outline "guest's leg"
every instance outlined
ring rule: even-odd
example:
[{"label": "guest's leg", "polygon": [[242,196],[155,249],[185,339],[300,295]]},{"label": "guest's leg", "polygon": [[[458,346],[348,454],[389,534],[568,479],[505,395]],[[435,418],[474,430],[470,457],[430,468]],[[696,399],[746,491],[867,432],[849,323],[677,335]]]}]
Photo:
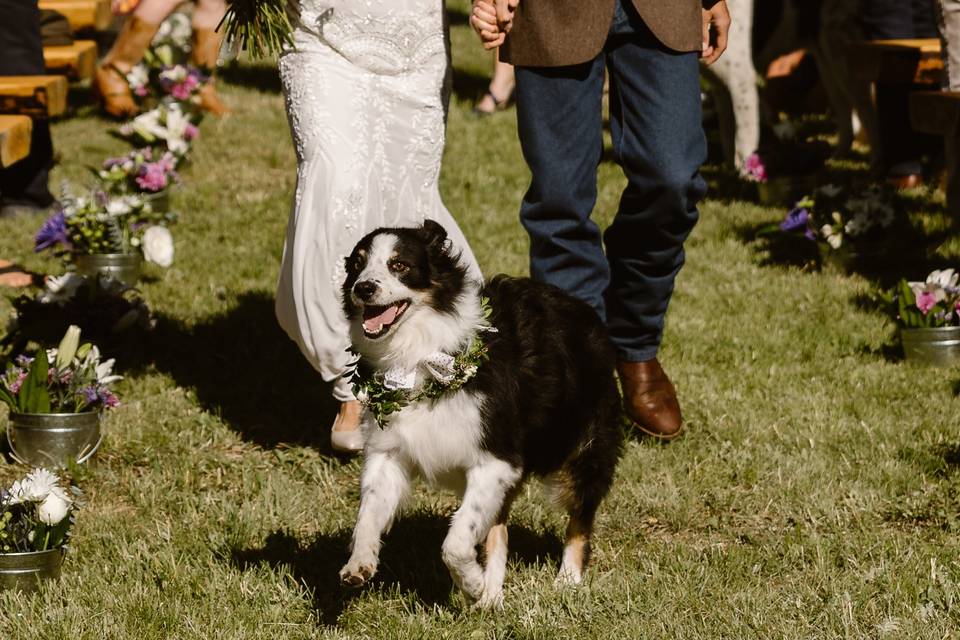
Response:
[{"label": "guest's leg", "polygon": [[644,27],[637,35],[616,39],[606,48],[610,73],[610,117],[614,154],[629,179],[616,218],[604,235],[612,279],[607,294],[608,324],[622,361],[645,362],[655,357],[661,340],[664,318],[673,290],[675,277],[684,263],[683,244],[698,218],[697,204],[705,192],[705,183],[698,173],[707,153],[701,120],[698,58],[695,53],[679,54],[665,50]]},{"label": "guest's leg", "polygon": [[[8,212],[17,209],[42,209],[48,207],[54,200],[48,189],[48,174],[53,162],[53,150],[48,121],[44,119],[34,119],[30,153],[28,157],[0,171],[0,196]],[[36,0],[0,0],[0,15],[4,16],[0,24],[0,75],[45,75],[38,6]]]},{"label": "guest's leg", "polygon": [[604,316],[603,292],[609,282],[609,272],[602,248],[599,227],[589,219],[597,198],[597,168],[602,152],[602,97],[604,78],[604,60],[601,56],[592,62],[570,67],[548,68],[516,68],[518,129],[523,153],[532,174],[532,181],[521,206],[521,222],[530,235],[531,245],[530,273],[534,279],[556,285],[588,303]]},{"label": "guest's leg", "polygon": [[205,71],[210,76],[208,82],[199,90],[201,109],[219,116],[229,113],[230,109],[223,103],[216,91],[214,77],[224,33],[215,30],[227,10],[225,0],[197,0],[192,20],[193,34],[191,56],[191,63]]}]

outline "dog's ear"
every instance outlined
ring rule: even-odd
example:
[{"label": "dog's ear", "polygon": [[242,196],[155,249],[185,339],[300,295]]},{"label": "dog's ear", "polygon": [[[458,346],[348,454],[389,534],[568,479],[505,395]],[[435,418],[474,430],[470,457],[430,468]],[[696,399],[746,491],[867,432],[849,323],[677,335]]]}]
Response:
[{"label": "dog's ear", "polygon": [[446,250],[447,233],[444,227],[435,221],[429,219],[425,220],[420,229],[421,236],[425,243],[431,250],[442,251]]}]

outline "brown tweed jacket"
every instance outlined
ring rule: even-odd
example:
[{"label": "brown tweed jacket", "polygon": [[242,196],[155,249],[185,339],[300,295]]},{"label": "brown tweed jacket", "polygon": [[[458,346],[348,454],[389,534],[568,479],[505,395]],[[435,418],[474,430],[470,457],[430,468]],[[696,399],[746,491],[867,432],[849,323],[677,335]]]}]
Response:
[{"label": "brown tweed jacket", "polygon": [[[513,27],[501,49],[501,59],[519,66],[566,66],[589,61],[597,56],[605,43],[613,18],[616,0],[519,0]],[[700,51],[702,47],[702,8],[716,4],[719,0],[632,0],[638,12],[652,32],[666,47],[681,52]]]}]

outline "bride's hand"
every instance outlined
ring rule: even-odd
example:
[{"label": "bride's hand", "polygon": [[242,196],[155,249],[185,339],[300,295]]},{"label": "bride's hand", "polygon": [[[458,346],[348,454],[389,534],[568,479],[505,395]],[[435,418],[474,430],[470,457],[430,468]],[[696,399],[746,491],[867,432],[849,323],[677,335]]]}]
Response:
[{"label": "bride's hand", "polygon": [[495,0],[496,5],[497,23],[499,28],[504,34],[509,33],[513,25],[513,19],[520,0]]},{"label": "bride's hand", "polygon": [[474,0],[472,14],[470,18],[470,23],[479,36],[485,49],[492,49],[500,46],[503,42],[506,34],[500,28],[498,24],[497,11],[491,0]]}]

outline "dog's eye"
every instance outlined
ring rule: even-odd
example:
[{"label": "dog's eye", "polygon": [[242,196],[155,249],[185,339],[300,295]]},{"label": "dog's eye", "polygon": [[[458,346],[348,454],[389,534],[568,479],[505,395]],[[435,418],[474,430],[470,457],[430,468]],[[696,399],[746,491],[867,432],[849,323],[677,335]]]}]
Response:
[{"label": "dog's eye", "polygon": [[391,260],[388,266],[391,271],[395,273],[401,274],[409,271],[410,267],[409,265],[399,260]]}]

